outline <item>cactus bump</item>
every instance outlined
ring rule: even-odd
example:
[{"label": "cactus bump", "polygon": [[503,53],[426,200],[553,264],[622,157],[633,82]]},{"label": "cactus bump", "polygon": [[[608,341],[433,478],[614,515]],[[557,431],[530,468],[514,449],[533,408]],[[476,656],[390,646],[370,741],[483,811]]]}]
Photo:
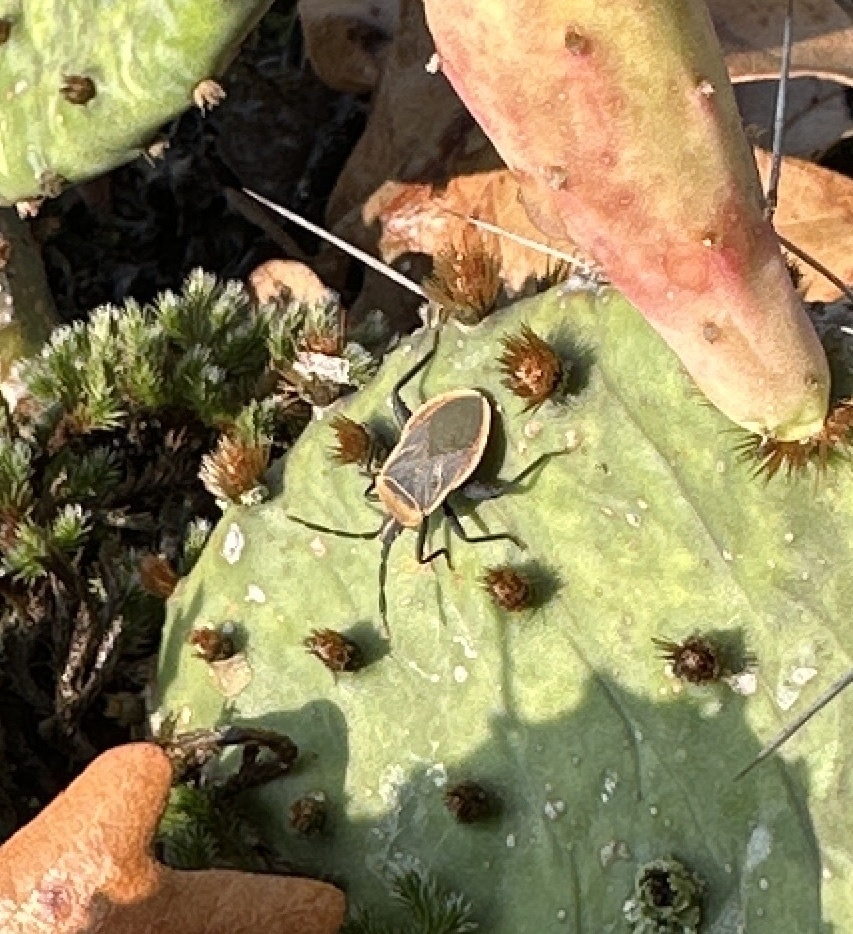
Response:
[{"label": "cactus bump", "polygon": [[[383,639],[376,602],[380,542],[349,540],[305,528],[287,518],[292,513],[337,529],[368,532],[379,524],[358,464],[337,458],[335,419],[342,416],[392,438],[391,387],[432,345],[432,333],[415,334],[390,355],[370,384],[313,422],[267,478],[268,501],[230,507],[169,601],[155,694],[155,719],[179,717],[182,731],[231,724],[277,730],[294,738],[301,767],[244,800],[279,853],[294,870],[334,878],[348,893],[351,932],[418,931],[565,932],[819,931],[826,924],[841,934],[853,931],[853,818],[844,792],[851,746],[849,697],[824,710],[777,755],[735,783],[734,776],[778,730],[851,665],[853,585],[853,476],[849,462],[829,462],[817,491],[810,474],[759,480],[738,452],[728,419],[703,402],[672,352],[630,304],[612,290],[572,292],[560,288],[495,313],[474,328],[444,326],[437,355],[403,393],[409,407],[451,389],[480,388],[494,401],[494,433],[479,478],[513,477],[546,451],[568,450],[533,473],[516,493],[470,507],[452,498],[469,533],[509,531],[529,545],[521,554],[510,542],[467,546],[436,521],[427,546],[449,545],[453,564],[418,565],[411,530],[390,554],[387,592],[390,639]],[[533,408],[504,381],[505,342],[530,330],[554,349],[573,378],[568,388]],[[228,693],[187,641],[195,627],[239,625],[241,690]],[[358,670],[332,673],[305,645],[328,629],[345,635],[361,652]],[[323,831],[307,835],[291,825],[290,814],[320,794],[324,803]],[[426,914],[411,915],[400,900],[401,881]],[[832,336],[852,359],[849,335],[837,328]],[[853,372],[839,365],[839,386],[850,392]],[[707,645],[715,647],[707,678]]]},{"label": "cactus bump", "polygon": [[246,36],[270,5],[271,0],[149,0],[143,2],[106,4],[93,0],[0,0],[0,91],[3,103],[0,115],[0,206],[57,195],[68,185],[93,178],[137,157],[147,148],[162,125],[193,105],[195,87],[222,74]]},{"label": "cactus bump", "polygon": [[821,430],[828,406],[829,374],[824,354],[790,280],[773,228],[764,215],[764,200],[754,160],[743,133],[731,86],[704,0],[630,0],[611,4],[594,0],[426,0],[427,19],[445,75],[519,180],[530,217],[548,234],[573,240],[602,266],[612,282],[633,303],[674,350],[705,395],[732,420],[756,434],[796,441]]}]

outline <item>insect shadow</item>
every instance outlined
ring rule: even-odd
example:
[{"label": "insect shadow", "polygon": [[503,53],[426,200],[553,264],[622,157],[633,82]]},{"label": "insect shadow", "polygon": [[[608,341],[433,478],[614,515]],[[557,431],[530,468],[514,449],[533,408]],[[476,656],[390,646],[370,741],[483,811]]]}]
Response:
[{"label": "insect shadow", "polygon": [[511,480],[479,481],[473,476],[483,458],[492,430],[493,406],[484,392],[474,389],[458,389],[442,393],[426,401],[413,412],[402,399],[401,392],[434,357],[438,348],[440,333],[436,331],[432,348],[396,382],[391,393],[394,416],[400,432],[398,441],[380,467],[370,460],[369,471],[372,477],[364,495],[380,503],[386,515],[382,525],[374,531],[360,532],[331,528],[294,515],[287,517],[312,530],[352,539],[370,540],[380,538],[382,543],[379,571],[379,608],[384,636],[389,634],[386,590],[388,557],[393,543],[405,529],[418,529],[416,553],[418,564],[428,564],[442,556],[452,568],[449,549],[444,546],[428,553],[426,546],[430,516],[440,510],[456,535],[470,545],[508,540],[522,550],[527,547],[519,538],[507,532],[471,536],[463,526],[456,511],[447,500],[457,490],[469,501],[479,502],[516,492],[533,472],[552,457],[567,453],[565,449],[544,453]]}]

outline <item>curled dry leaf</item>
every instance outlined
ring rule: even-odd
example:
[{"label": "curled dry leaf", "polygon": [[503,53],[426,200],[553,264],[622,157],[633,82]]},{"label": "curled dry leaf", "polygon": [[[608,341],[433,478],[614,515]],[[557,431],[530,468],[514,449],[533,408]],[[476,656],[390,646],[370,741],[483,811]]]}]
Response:
[{"label": "curled dry leaf", "polygon": [[299,0],[298,8],[308,57],[314,69],[322,81],[331,87],[342,92],[359,93],[371,91],[378,81],[386,48],[397,29],[399,13],[399,0]]},{"label": "curled dry leaf", "polygon": [[113,749],[99,756],[69,788],[0,848],[0,929],[5,934],[138,934],[155,930],[193,934],[247,934],[261,930],[271,934],[335,934],[342,924],[345,905],[343,893],[329,885],[309,879],[218,870],[183,872],[164,867],[153,858],[152,842],[172,782],[172,768],[165,753],[156,745],[138,742]]},{"label": "curled dry leaf", "polygon": [[[363,23],[365,29],[380,27],[387,38],[395,36],[400,23],[400,0],[301,0],[299,7],[305,31],[309,57],[321,78],[335,88],[335,73],[358,73],[359,46],[357,26],[354,35],[347,37],[347,28]],[[780,72],[782,30],[788,0],[757,0],[748,4],[741,0],[706,0],[724,53],[732,82],[742,82],[776,78]],[[817,77],[853,85],[853,9],[846,0],[811,0],[796,5],[792,66],[792,75]],[[342,61],[352,54],[352,64]],[[330,40],[338,36],[337,45]]]},{"label": "curled dry leaf", "polygon": [[277,300],[290,301],[312,305],[328,301],[333,297],[331,292],[316,274],[305,264],[295,260],[272,259],[263,263],[253,270],[249,277],[248,286],[256,302],[262,304]]}]

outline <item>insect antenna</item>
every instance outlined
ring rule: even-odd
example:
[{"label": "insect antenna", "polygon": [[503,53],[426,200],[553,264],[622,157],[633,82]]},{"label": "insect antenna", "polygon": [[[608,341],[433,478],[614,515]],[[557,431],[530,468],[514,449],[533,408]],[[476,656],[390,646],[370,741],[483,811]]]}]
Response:
[{"label": "insect antenna", "polygon": [[834,699],[847,687],[853,683],[853,668],[838,679],[801,714],[774,737],[749,764],[734,776],[733,781],[739,780],[776,751],[816,714]]}]

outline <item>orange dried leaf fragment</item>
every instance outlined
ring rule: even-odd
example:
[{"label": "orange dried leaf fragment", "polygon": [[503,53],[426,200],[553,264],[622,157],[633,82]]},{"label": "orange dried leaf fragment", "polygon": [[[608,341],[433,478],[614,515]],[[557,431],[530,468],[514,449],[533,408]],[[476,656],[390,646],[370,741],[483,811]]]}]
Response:
[{"label": "orange dried leaf fragment", "polygon": [[164,751],[152,743],[136,743],[115,748],[101,755],[61,794],[32,821],[0,847],[0,929],[6,934],[138,934],[143,931],[166,930],[190,934],[245,934],[262,929],[270,934],[336,934],[344,919],[345,897],[337,888],[315,880],[223,870],[179,871],[166,868],[154,859],[152,845],[172,780],[172,768]]}]

